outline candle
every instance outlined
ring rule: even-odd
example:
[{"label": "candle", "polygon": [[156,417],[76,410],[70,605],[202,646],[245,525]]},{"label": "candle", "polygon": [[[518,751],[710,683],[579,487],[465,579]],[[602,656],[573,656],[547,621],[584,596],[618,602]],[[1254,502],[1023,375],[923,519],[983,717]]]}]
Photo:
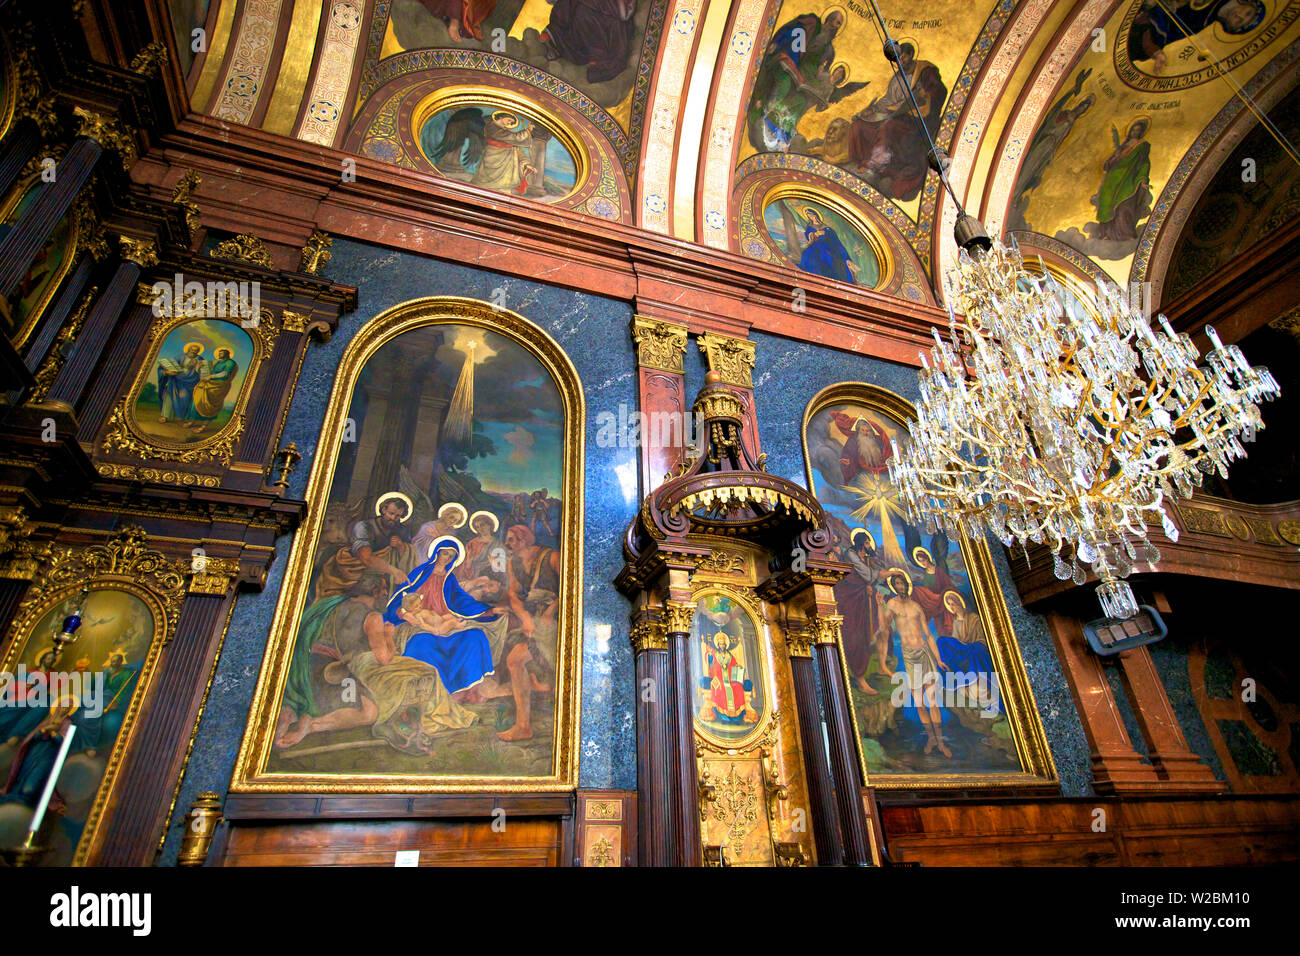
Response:
[{"label": "candle", "polygon": [[55,762],[47,779],[45,787],[32,818],[27,841],[33,841],[40,828],[43,818],[53,794],[58,777],[67,758],[76,729],[75,725],[70,724],[65,735]]}]

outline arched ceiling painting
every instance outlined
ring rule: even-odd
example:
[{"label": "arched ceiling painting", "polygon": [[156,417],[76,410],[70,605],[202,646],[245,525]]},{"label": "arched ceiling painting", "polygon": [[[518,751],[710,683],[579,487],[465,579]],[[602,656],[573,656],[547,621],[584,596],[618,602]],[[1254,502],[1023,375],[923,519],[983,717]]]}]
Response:
[{"label": "arched ceiling painting", "polygon": [[[934,276],[952,263],[955,207],[930,170],[902,88],[887,66],[868,2],[840,0],[172,0],[176,38],[201,27],[209,43],[189,67],[194,108],[213,116],[692,241],[919,301],[939,299]],[[950,180],[968,210],[1079,275],[1160,283],[1197,199],[1261,117],[1297,85],[1300,0],[887,0],[881,4],[889,31],[899,40],[927,127],[952,158]],[[1279,161],[1296,165],[1293,147]]]}]

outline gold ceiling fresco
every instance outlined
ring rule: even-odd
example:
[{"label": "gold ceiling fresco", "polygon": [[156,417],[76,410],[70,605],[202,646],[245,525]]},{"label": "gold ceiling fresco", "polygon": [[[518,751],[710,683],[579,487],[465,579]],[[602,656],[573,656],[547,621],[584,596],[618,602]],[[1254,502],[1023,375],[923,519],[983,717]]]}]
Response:
[{"label": "gold ceiling fresco", "polygon": [[[886,63],[869,2],[824,0],[554,0],[171,0],[176,39],[203,30],[204,49],[186,55],[193,106],[213,116],[477,186],[766,260],[797,275],[800,271],[918,301],[939,300],[933,273],[952,263],[954,205],[940,190],[903,90]],[[925,2],[882,2],[887,29],[900,43],[926,127],[955,161],[950,180],[967,209],[1080,275],[1160,282],[1184,214],[1234,146],[1296,82],[1300,47],[1300,0],[932,0]],[[802,204],[771,205],[777,194],[803,196]],[[896,269],[876,271],[864,257],[867,251]]]}]

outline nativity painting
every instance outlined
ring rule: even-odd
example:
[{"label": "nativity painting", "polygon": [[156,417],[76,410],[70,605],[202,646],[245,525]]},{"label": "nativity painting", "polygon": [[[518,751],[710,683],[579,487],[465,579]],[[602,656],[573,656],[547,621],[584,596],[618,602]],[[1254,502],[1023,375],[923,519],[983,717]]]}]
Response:
[{"label": "nativity painting", "polygon": [[566,515],[566,407],[552,374],[527,347],[510,337],[477,325],[447,322],[420,326],[394,336],[372,353],[357,377],[345,415],[355,441],[340,436],[313,554],[292,559],[307,574],[303,608],[295,627],[265,766],[270,774],[373,775],[438,778],[544,778],[552,774],[564,667],[561,634]]},{"label": "nativity painting", "polygon": [[901,420],[865,403],[843,400],[815,407],[805,425],[810,486],[825,509],[836,556],[852,570],[834,589],[843,622],[843,650],[867,773],[872,774],[928,775],[1017,773],[1021,769],[984,618],[962,547],[948,538],[910,523],[889,475],[889,461],[909,440]]}]

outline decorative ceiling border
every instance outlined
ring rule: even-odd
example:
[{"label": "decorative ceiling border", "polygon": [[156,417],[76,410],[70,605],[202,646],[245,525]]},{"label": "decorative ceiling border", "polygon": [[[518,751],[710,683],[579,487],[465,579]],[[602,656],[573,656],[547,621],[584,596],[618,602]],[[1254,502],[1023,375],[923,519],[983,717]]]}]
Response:
[{"label": "decorative ceiling border", "polygon": [[505,56],[480,50],[460,49],[413,49],[380,61],[379,56],[391,11],[392,0],[376,0],[354,111],[354,117],[374,93],[392,79],[425,69],[477,69],[517,79],[550,93],[581,112],[610,140],[620,158],[629,181],[634,181],[654,68],[670,0],[654,0],[647,16],[645,32],[633,84],[629,129],[625,132],[614,117],[587,95],[544,70]]},{"label": "decorative ceiling border", "polygon": [[[1130,282],[1152,282],[1152,302],[1160,302],[1165,272],[1175,244],[1170,242],[1153,264],[1161,274],[1153,281],[1152,253],[1166,225],[1179,231],[1220,163],[1203,163],[1208,152],[1247,110],[1239,94],[1225,104],[1189,148],[1171,174],[1149,216],[1135,253],[1129,276]],[[1267,104],[1257,104],[1266,111],[1291,90],[1289,84],[1277,82],[1288,69],[1294,73],[1300,58],[1300,40],[1295,40],[1262,67],[1242,88],[1243,94],[1253,100],[1264,97],[1272,100]],[[1235,142],[1229,143],[1224,154],[1225,159],[1238,142],[1258,124],[1246,122],[1236,132]],[[1199,172],[1205,172],[1194,184],[1196,188],[1187,191],[1190,179]],[[1181,216],[1170,217],[1176,208],[1181,211]]]}]

